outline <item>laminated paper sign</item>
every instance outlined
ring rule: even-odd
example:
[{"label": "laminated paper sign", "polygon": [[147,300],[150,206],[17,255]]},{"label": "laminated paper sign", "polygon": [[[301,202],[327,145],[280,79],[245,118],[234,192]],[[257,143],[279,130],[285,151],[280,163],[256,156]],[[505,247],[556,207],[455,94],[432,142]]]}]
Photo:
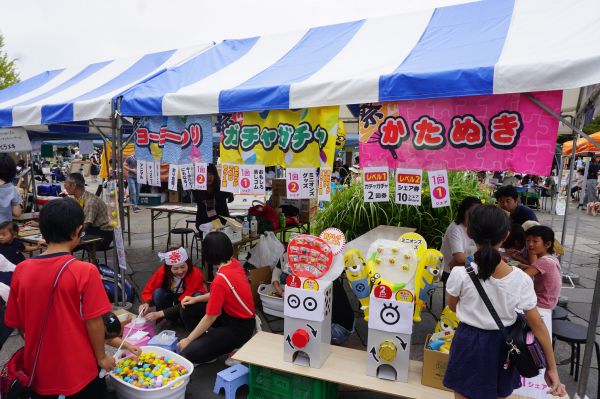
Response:
[{"label": "laminated paper sign", "polygon": [[137,182],[140,184],[146,184],[148,183],[147,179],[146,166],[146,161],[142,160],[138,160],[140,161],[137,161]]},{"label": "laminated paper sign", "polygon": [[232,164],[222,164],[221,183],[221,191],[234,193],[235,194],[239,193],[239,182],[240,166]]},{"label": "laminated paper sign", "polygon": [[317,197],[318,182],[317,181],[316,169],[312,168],[288,168],[286,171],[287,199],[311,199]]},{"label": "laminated paper sign", "polygon": [[207,170],[208,164],[206,163],[196,163],[194,164],[195,174],[195,189],[198,190],[206,190],[207,188]]},{"label": "laminated paper sign", "polygon": [[331,201],[331,179],[332,169],[328,168],[321,168],[319,175],[319,201],[327,201],[327,202]]},{"label": "laminated paper sign", "polygon": [[395,202],[399,204],[421,206],[422,175],[422,169],[406,169],[398,168],[396,171],[396,187]]},{"label": "laminated paper sign", "polygon": [[169,165],[168,185],[168,189],[172,191],[177,191],[177,185],[179,168],[178,165],[172,164]]},{"label": "laminated paper sign", "polygon": [[153,161],[148,161],[146,164],[147,180],[149,185],[154,186],[161,186],[160,177],[160,163]]},{"label": "laminated paper sign", "polygon": [[428,171],[430,192],[431,196],[432,207],[435,208],[450,206],[450,197],[447,172],[446,170],[440,170],[436,171]]},{"label": "laminated paper sign", "polygon": [[240,165],[239,184],[240,190],[240,194],[248,194],[265,195],[265,169],[264,165]]},{"label": "laminated paper sign", "polygon": [[389,171],[387,167],[368,167],[363,169],[363,178],[364,200],[366,202],[385,202],[389,200]]},{"label": "laminated paper sign", "polygon": [[183,190],[190,190],[194,189],[195,184],[194,183],[194,164],[185,164],[180,166],[180,172]]}]

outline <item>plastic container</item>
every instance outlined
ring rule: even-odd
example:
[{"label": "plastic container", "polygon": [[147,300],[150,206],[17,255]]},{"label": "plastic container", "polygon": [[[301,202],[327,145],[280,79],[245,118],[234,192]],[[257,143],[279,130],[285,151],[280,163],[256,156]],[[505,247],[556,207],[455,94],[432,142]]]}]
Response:
[{"label": "plastic container", "polygon": [[280,297],[275,297],[268,294],[277,292],[276,291],[272,284],[260,284],[257,291],[259,295],[262,304],[263,312],[270,315],[282,318],[284,317],[284,300]]},{"label": "plastic container", "polygon": [[251,238],[255,238],[258,237],[258,224],[257,220],[255,216],[254,215],[251,219],[250,224],[250,236]]},{"label": "plastic container", "polygon": [[150,339],[147,344],[153,346],[161,347],[161,348],[169,350],[173,352],[178,353],[177,345],[178,339],[175,334],[175,331],[169,330],[165,330]]},{"label": "plastic container", "polygon": [[337,384],[301,376],[283,373],[266,368],[250,365],[249,370],[249,383],[250,391],[248,397],[250,399],[330,399],[337,398],[339,393],[339,387]]},{"label": "plastic container", "polygon": [[150,389],[144,389],[133,386],[115,377],[113,373],[109,373],[113,381],[117,398],[122,399],[184,399],[186,388],[189,382],[190,377],[194,370],[193,364],[181,356],[166,349],[154,346],[142,346],[142,352],[152,352],[163,356],[167,356],[172,359],[178,364],[184,366],[190,372],[172,381],[168,384],[162,387]]},{"label": "plastic container", "polygon": [[242,228],[242,239],[246,240],[247,239],[249,238],[249,232],[250,226],[247,217],[245,217],[243,221]]},{"label": "plastic container", "polygon": [[123,338],[129,334],[129,329],[134,330],[130,333],[133,334],[137,331],[143,331],[148,333],[148,337],[151,338],[155,336],[156,334],[154,327],[151,322],[146,321],[142,316],[135,318],[129,323],[124,326],[123,333]]}]

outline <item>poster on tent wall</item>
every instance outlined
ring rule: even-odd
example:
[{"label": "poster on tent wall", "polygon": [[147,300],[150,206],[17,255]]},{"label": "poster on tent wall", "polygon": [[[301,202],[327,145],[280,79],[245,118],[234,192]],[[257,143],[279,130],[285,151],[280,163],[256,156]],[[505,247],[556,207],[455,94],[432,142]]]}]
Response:
[{"label": "poster on tent wall", "polygon": [[207,116],[172,116],[168,117],[148,117],[139,119],[136,124],[135,155],[137,160],[156,161],[177,165],[201,162],[206,163],[212,163],[213,154],[212,149],[212,133],[211,118]]},{"label": "poster on tent wall", "polygon": [[[503,94],[456,98],[361,104],[359,119],[359,139],[360,163],[362,167],[377,166],[400,167],[426,169],[512,171],[542,175],[549,175],[558,131],[558,121],[522,94]],[[534,96],[556,112],[561,113],[562,91],[534,92]]]},{"label": "poster on tent wall", "polygon": [[239,164],[261,164],[267,166],[279,166],[295,168],[314,168],[328,166],[332,168],[336,144],[339,114],[339,106],[330,107],[312,108],[293,110],[277,110],[258,112],[248,112],[219,115],[220,150],[221,162]]}]

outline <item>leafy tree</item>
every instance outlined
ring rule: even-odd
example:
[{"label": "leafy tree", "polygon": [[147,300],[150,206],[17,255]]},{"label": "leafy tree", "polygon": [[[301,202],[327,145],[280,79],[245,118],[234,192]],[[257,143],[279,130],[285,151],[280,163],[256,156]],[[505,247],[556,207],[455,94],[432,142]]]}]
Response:
[{"label": "leafy tree", "polygon": [[8,54],[3,50],[4,44],[4,40],[1,34],[0,37],[0,90],[19,82],[20,81],[19,74],[16,68],[15,61],[9,59]]},{"label": "leafy tree", "polygon": [[591,134],[600,131],[600,117],[597,117],[593,120],[587,125],[582,129],[584,133]]}]

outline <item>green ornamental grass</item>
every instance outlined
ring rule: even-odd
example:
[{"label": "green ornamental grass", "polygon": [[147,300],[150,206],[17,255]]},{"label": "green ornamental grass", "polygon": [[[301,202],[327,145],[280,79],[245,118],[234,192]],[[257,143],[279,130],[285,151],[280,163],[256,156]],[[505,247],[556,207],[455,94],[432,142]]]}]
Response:
[{"label": "green ornamental grass", "polygon": [[313,231],[318,234],[327,227],[337,227],[345,233],[348,242],[380,225],[414,227],[427,241],[429,247],[439,249],[445,231],[448,225],[454,220],[458,206],[463,199],[468,196],[475,196],[489,203],[491,199],[489,190],[482,188],[474,173],[448,171],[451,202],[451,207],[432,209],[428,181],[424,179],[422,190],[422,203],[420,207],[394,204],[395,192],[395,184],[393,178],[390,182],[390,200],[386,202],[369,203],[364,201],[362,183],[354,184],[334,194],[330,203],[326,203],[325,208],[320,210],[313,225]]}]

